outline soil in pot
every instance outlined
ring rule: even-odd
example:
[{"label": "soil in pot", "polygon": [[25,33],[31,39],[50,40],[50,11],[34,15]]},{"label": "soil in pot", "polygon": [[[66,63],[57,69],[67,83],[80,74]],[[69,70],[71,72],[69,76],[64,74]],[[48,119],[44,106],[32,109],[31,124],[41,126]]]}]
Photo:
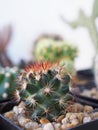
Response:
[{"label": "soil in pot", "polygon": [[70,102],[68,103],[66,108],[65,111],[65,115],[62,115],[57,118],[52,122],[51,123],[48,119],[44,118],[40,118],[40,120],[38,121],[31,120],[31,119],[28,112],[25,107],[24,104],[24,102],[21,102],[18,106],[14,106],[12,110],[8,112],[4,113],[4,116],[13,122],[17,125],[21,127],[22,129],[29,130],[66,130],[71,128],[75,128],[73,127],[78,126],[85,123],[91,122],[93,120],[98,119],[98,114],[97,110],[95,113],[93,107],[86,105],[84,105],[84,106],[78,103],[74,103]]}]

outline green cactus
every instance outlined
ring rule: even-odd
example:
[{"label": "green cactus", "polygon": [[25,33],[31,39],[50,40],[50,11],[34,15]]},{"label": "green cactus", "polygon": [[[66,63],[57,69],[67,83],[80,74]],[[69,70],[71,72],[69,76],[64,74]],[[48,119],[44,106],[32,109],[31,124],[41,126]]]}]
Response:
[{"label": "green cactus", "polygon": [[36,44],[34,49],[34,53],[35,59],[44,61],[45,60],[49,60],[50,62],[59,61],[63,59],[65,59],[73,61],[77,54],[77,48],[71,44],[71,45],[66,42],[62,40],[57,40],[59,41],[49,38],[43,38],[39,40]]},{"label": "green cactus", "polygon": [[4,68],[0,67],[0,100],[12,97],[12,94],[15,90],[15,84],[14,80],[16,79],[17,73],[19,71],[17,67],[10,68],[8,67]]},{"label": "green cactus", "polygon": [[98,0],[95,0],[94,2],[93,11],[91,16],[86,16],[82,10],[80,9],[79,15],[78,19],[72,22],[68,22],[67,20],[62,17],[64,21],[68,24],[73,28],[76,28],[80,26],[86,27],[88,30],[93,44],[95,49],[96,53],[98,53],[98,33],[95,21],[98,16]]},{"label": "green cactus", "polygon": [[58,64],[54,64],[47,62],[38,62],[40,63],[35,63],[25,68],[25,69],[18,77],[18,82],[20,85],[21,86],[17,88],[15,94],[14,93],[16,101],[19,101],[20,99],[24,101],[27,109],[30,113],[32,119],[35,120],[39,119],[42,117],[44,117],[50,120],[52,120],[56,118],[58,116],[65,113],[66,102],[72,99],[72,96],[68,93],[69,91],[69,87],[70,77],[69,75],[63,67],[56,65]]},{"label": "green cactus", "polygon": [[34,54],[35,60],[40,61],[46,61],[46,60],[51,62],[55,62],[55,61],[60,63],[60,64],[64,63],[62,64],[65,65],[65,66],[71,74],[74,74],[75,71],[72,70],[76,70],[74,68],[74,60],[77,55],[77,48],[71,44],[67,44],[69,43],[60,39],[56,40],[58,39],[54,39],[49,37],[42,37],[42,38],[38,40],[35,44],[34,50]]}]

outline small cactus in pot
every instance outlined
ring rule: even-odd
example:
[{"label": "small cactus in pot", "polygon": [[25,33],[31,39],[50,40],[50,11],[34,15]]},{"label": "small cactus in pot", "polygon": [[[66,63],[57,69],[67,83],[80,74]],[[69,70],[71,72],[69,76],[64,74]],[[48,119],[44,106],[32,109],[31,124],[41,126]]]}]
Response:
[{"label": "small cactus in pot", "polygon": [[38,120],[42,117],[44,117],[50,120],[52,120],[65,113],[65,109],[67,101],[72,100],[72,96],[68,93],[69,91],[70,76],[69,75],[63,67],[64,66],[59,66],[56,64],[51,63],[47,62],[40,62],[38,63],[34,63],[31,65],[25,68],[23,72],[18,76],[17,80],[19,85],[21,86],[17,87],[15,94],[14,94],[16,101],[23,100],[25,103],[26,107],[30,114],[32,119],[34,120]]}]

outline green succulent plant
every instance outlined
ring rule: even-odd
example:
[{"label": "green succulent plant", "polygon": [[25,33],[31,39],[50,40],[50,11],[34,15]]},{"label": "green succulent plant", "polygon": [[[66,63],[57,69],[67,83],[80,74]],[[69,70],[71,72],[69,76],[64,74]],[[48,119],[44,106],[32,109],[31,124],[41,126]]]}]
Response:
[{"label": "green succulent plant", "polygon": [[42,37],[42,38],[38,40],[35,44],[34,51],[33,50],[35,61],[37,60],[38,61],[43,61],[58,62],[61,64],[63,63],[63,64],[70,73],[73,74],[75,73],[74,62],[74,60],[77,55],[78,50],[77,47],[73,46],[75,45],[69,44],[68,43],[68,42],[61,40],[63,39],[58,39],[47,37]]},{"label": "green succulent plant", "polygon": [[20,87],[17,88],[15,94],[14,93],[16,101],[19,101],[20,99],[24,101],[27,109],[30,113],[32,119],[35,120],[39,119],[42,117],[44,117],[50,120],[52,120],[58,116],[65,113],[66,102],[72,99],[72,96],[68,93],[69,91],[70,76],[62,66],[58,66],[57,64],[53,64],[48,62],[38,62],[40,63],[35,63],[25,68],[25,69],[18,77],[18,84],[20,84]]},{"label": "green succulent plant", "polygon": [[12,97],[12,95],[15,90],[15,84],[14,80],[16,79],[17,75],[17,74],[19,71],[20,70],[16,67],[11,68],[7,67],[6,68],[0,67],[0,100]]},{"label": "green succulent plant", "polygon": [[34,50],[34,54],[35,60],[43,60],[41,61],[47,60],[51,62],[60,61],[63,59],[63,60],[65,59],[73,61],[74,59],[77,55],[77,48],[71,44],[72,45],[68,44],[66,43],[68,42],[61,40],[57,40],[50,38],[43,38],[41,39],[34,44],[36,44]]}]

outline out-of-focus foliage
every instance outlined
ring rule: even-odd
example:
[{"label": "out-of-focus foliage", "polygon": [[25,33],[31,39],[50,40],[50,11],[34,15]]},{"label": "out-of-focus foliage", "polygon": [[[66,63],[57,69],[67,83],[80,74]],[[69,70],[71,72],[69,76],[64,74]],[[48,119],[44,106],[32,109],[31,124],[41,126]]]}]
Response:
[{"label": "out-of-focus foliage", "polygon": [[7,67],[6,68],[0,67],[0,100],[12,97],[13,93],[15,90],[16,84],[15,80],[18,72],[19,72],[19,69],[16,67],[11,68]]},{"label": "out-of-focus foliage", "polygon": [[33,54],[35,54],[35,58],[38,60],[48,60],[52,62],[60,60],[65,59],[73,61],[77,54],[77,48],[75,46],[68,44],[66,43],[68,42],[62,41],[57,41],[50,38],[49,39],[45,38],[41,39],[38,43],[36,43],[35,53]]},{"label": "out-of-focus foliage", "polygon": [[98,0],[96,0],[94,1],[93,12],[93,18],[94,18],[98,17]]},{"label": "out-of-focus foliage", "polygon": [[94,2],[92,15],[90,16],[86,16],[83,10],[80,9],[79,15],[77,19],[78,20],[72,21],[74,22],[69,22],[65,19],[62,17],[64,21],[68,24],[73,28],[76,28],[80,26],[86,27],[88,30],[93,44],[95,49],[96,53],[98,52],[98,33],[97,28],[95,22],[95,21],[98,16],[98,0],[95,0]]},{"label": "out-of-focus foliage", "polygon": [[6,27],[5,25],[1,31],[0,29],[0,66],[5,67],[9,66],[10,67],[14,66],[13,62],[12,62],[7,53],[7,49],[9,45],[11,37],[12,37],[12,26],[8,25]]},{"label": "out-of-focus foliage", "polygon": [[73,45],[66,41],[59,39],[58,40],[56,39],[44,37],[42,38],[35,43],[35,49],[34,47],[33,52],[35,60],[40,61],[45,61],[56,62],[60,62],[60,64],[64,65],[71,73],[73,69],[74,71],[74,60],[77,55],[77,48]]}]

